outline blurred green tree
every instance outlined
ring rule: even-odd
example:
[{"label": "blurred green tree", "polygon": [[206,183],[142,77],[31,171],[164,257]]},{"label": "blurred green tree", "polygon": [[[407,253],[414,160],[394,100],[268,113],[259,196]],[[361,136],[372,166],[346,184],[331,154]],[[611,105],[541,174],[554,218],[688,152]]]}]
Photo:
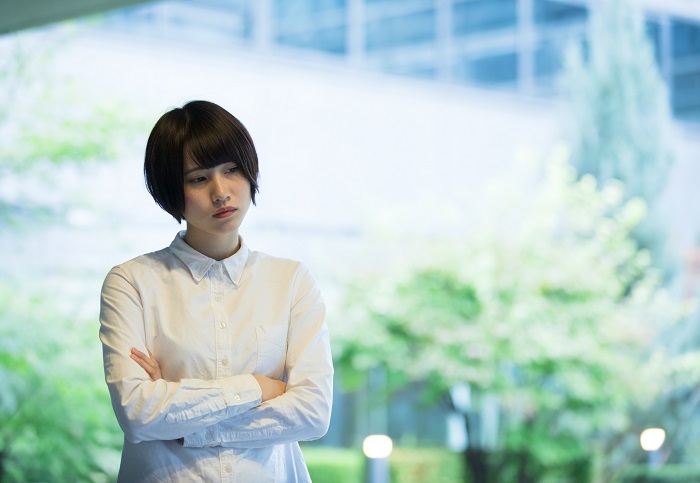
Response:
[{"label": "blurred green tree", "polygon": [[65,168],[86,167],[105,162],[112,162],[130,151],[134,143],[148,127],[144,118],[129,107],[133,104],[117,97],[96,93],[77,78],[55,73],[54,62],[57,50],[71,40],[71,35],[58,31],[31,32],[0,37],[0,94],[3,98],[0,104],[0,182],[0,224],[17,225],[27,221],[29,217],[58,221],[68,208],[66,201],[48,203],[35,199],[28,193],[19,194],[9,187],[13,185],[25,186],[30,178],[34,191],[48,193],[60,193],[60,186],[56,186],[56,180]]},{"label": "blurred green tree", "polygon": [[[500,191],[502,207],[488,212],[486,219],[467,239],[442,245],[434,242],[401,274],[391,278],[384,274],[358,284],[348,298],[348,312],[353,318],[334,328],[338,366],[356,383],[372,367],[386,367],[390,390],[414,381],[425,381],[428,392],[435,396],[447,394],[458,384],[465,384],[472,390],[471,407],[466,410],[469,442],[466,455],[474,482],[486,481],[486,470],[499,481],[535,481],[578,474],[582,481],[588,481],[585,471],[594,453],[610,456],[621,449],[620,435],[630,429],[629,408],[650,403],[663,387],[666,362],[661,352],[655,353],[652,345],[660,330],[680,317],[680,310],[659,287],[659,278],[647,252],[639,249],[629,235],[645,214],[644,203],[636,197],[624,202],[621,183],[612,181],[600,189],[590,174],[579,179],[561,152],[548,165],[540,182],[523,180]],[[479,434],[483,405],[495,400],[500,412],[500,426],[493,435]],[[501,463],[484,466],[490,452],[508,456]],[[608,458],[602,474],[612,474],[615,460]],[[482,448],[482,440],[496,440],[494,448]]]},{"label": "blurred green tree", "polygon": [[59,301],[25,296],[3,283],[0,287],[0,481],[110,481],[117,466],[123,438],[113,416],[103,381],[99,345],[95,343],[94,321],[61,315],[55,308]]},{"label": "blurred green tree", "polygon": [[[589,173],[602,182],[612,178],[624,182],[626,197],[640,196],[649,206],[649,216],[632,232],[635,240],[650,251],[654,263],[664,271],[665,283],[670,286],[680,285],[679,280],[686,275],[683,271],[683,254],[668,252],[666,241],[670,217],[661,204],[661,198],[673,161],[670,106],[667,89],[655,61],[654,49],[648,38],[643,17],[627,0],[609,0],[598,4],[591,18],[587,45],[574,50],[570,56],[564,79],[564,89],[570,99],[574,151],[573,160],[582,174]],[[700,406],[700,384],[687,381],[673,390],[661,395],[649,413],[636,415],[641,421],[654,422],[668,429],[667,447],[672,447],[670,461],[697,461],[694,443],[700,436],[700,418],[694,416]],[[657,343],[672,354],[692,356],[700,345],[697,313],[670,328],[658,337]]]},{"label": "blurred green tree", "polygon": [[635,239],[645,248],[649,249],[656,265],[668,270],[672,262],[664,251],[665,219],[658,211],[659,197],[666,185],[668,174],[673,162],[670,133],[671,119],[668,91],[655,60],[654,48],[647,36],[643,14],[627,0],[607,0],[593,5],[585,45],[576,45],[570,52],[562,80],[563,90],[568,99],[571,111],[569,117],[573,150],[572,160],[580,175],[591,174],[602,184],[612,178],[624,182],[626,198],[641,197],[647,204],[650,214],[633,232]]},{"label": "blurred green tree", "polygon": [[[80,313],[80,303],[71,304],[60,294],[37,296],[42,290],[43,274],[15,274],[4,271],[0,279],[0,481],[111,481],[118,464],[122,435],[112,413],[108,394],[103,381],[101,357],[94,318]],[[60,187],[61,170],[115,161],[133,142],[146,123],[127,108],[130,103],[102,96],[95,102],[75,79],[57,76],[52,69],[55,50],[68,40],[61,30],[54,32],[33,32],[4,36],[0,40],[0,92],[4,96],[0,111],[0,237],[45,236],[42,230],[64,220],[68,208]]]}]

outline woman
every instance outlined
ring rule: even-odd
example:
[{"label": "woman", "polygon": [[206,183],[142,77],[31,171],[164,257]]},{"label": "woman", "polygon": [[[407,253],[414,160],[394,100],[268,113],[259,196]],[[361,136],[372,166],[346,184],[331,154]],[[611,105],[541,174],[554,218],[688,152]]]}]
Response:
[{"label": "woman", "polygon": [[249,250],[238,231],[258,190],[258,161],[253,141],[244,126],[226,110],[210,102],[194,101],[164,114],[153,128],[147,143],[144,167],[147,188],[157,204],[179,221],[186,221],[186,230],[177,234],[170,246],[114,267],[107,276],[102,289],[100,318],[106,380],[117,419],[125,435],[119,481],[132,482],[168,481],[173,482],[213,481],[276,482],[311,481],[297,441],[317,439],[326,433],[330,419],[333,371],[323,302],[317,285],[304,264]]}]

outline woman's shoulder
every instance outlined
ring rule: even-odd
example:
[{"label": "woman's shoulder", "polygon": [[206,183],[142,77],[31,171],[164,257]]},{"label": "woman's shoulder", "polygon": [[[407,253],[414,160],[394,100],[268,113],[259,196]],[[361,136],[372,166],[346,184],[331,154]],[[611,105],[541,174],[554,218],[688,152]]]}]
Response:
[{"label": "woman's shoulder", "polygon": [[263,252],[251,250],[249,256],[249,262],[255,265],[266,268],[284,270],[289,270],[294,271],[306,268],[303,262],[289,258],[276,256]]},{"label": "woman's shoulder", "polygon": [[169,260],[172,259],[172,253],[168,247],[156,251],[143,254],[135,257],[116,265],[111,269],[110,273],[115,272],[137,273],[144,270],[149,271],[156,269],[160,266],[164,267],[168,265]]},{"label": "woman's shoulder", "polygon": [[271,255],[263,252],[251,251],[249,257],[247,267],[252,273],[250,274],[259,281],[268,282],[281,283],[297,290],[307,290],[316,286],[317,283],[315,278],[305,263],[294,259],[276,256]]},{"label": "woman's shoulder", "polygon": [[312,279],[314,278],[308,266],[303,262],[295,259],[271,255],[267,253],[251,250],[249,256],[248,264],[249,268],[255,271],[258,275],[263,274],[273,275],[277,277],[282,276],[286,276],[293,280],[298,278],[307,279]]}]

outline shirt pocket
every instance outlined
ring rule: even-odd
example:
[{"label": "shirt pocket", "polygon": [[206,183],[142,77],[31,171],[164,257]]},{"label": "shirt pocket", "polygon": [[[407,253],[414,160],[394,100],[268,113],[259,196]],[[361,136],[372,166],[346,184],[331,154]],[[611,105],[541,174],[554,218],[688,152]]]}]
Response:
[{"label": "shirt pocket", "polygon": [[287,345],[287,325],[262,325],[256,327],[257,356],[255,373],[265,375],[274,379],[282,379],[286,359]]}]

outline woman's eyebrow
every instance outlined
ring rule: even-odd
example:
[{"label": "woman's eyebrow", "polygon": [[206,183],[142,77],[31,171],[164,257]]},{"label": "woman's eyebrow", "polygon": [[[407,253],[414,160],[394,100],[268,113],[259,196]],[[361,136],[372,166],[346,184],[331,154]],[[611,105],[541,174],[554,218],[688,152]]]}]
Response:
[{"label": "woman's eyebrow", "polygon": [[185,172],[184,175],[187,175],[195,171],[201,170],[205,170],[208,168],[205,168],[198,166],[196,167],[191,169]]}]

